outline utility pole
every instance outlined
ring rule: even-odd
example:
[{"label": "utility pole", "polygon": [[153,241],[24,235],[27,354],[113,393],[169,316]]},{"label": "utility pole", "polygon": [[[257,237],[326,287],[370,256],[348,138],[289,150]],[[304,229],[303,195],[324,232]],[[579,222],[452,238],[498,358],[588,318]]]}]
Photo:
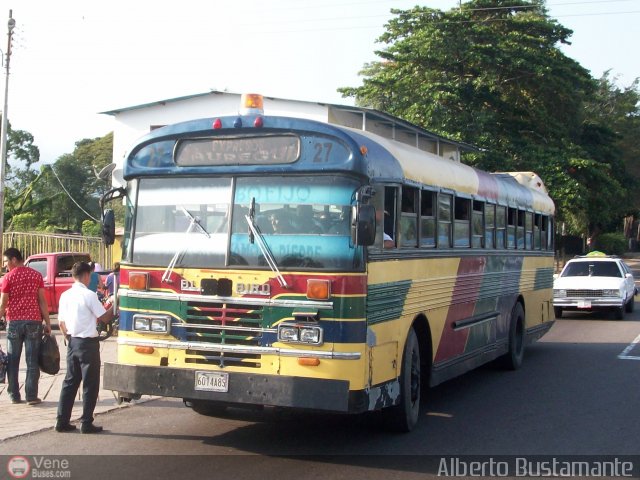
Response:
[{"label": "utility pole", "polygon": [[5,175],[7,159],[8,127],[8,94],[11,50],[12,46],[12,37],[14,28],[16,23],[12,16],[12,10],[9,10],[8,31],[8,38],[5,62],[5,81],[4,104],[2,112],[2,116],[0,138],[0,226],[0,253],[4,251],[3,239],[4,229],[5,185]]}]

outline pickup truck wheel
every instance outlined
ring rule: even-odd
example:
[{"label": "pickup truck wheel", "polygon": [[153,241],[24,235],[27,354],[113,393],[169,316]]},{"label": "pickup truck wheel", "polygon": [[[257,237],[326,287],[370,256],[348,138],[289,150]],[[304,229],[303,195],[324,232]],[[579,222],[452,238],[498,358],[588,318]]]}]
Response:
[{"label": "pickup truck wheel", "polygon": [[558,319],[562,318],[563,313],[563,309],[560,307],[554,307],[554,314],[556,319]]},{"label": "pickup truck wheel", "polygon": [[626,313],[631,313],[634,311],[635,303],[635,298],[632,296],[630,300],[627,303],[625,307]]}]

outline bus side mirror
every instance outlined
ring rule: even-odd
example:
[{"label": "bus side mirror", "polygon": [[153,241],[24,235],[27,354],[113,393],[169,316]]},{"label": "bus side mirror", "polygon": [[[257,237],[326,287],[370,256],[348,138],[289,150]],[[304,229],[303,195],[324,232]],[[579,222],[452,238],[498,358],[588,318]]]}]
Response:
[{"label": "bus side mirror", "polygon": [[361,246],[369,246],[374,244],[375,240],[376,221],[375,218],[375,207],[372,205],[366,204],[354,207],[352,227],[352,240],[354,245]]},{"label": "bus side mirror", "polygon": [[113,209],[106,209],[103,214],[102,229],[102,237],[103,243],[107,246],[113,245],[115,241],[115,217]]}]

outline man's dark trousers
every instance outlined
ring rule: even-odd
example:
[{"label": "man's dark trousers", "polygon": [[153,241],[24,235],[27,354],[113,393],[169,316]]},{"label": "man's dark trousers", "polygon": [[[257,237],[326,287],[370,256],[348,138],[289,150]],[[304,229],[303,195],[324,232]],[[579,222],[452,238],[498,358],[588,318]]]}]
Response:
[{"label": "man's dark trousers", "polygon": [[100,383],[100,372],[101,364],[99,343],[98,338],[88,338],[70,337],[67,353],[67,372],[62,387],[57,415],[57,422],[64,425],[69,423],[75,399],[81,380],[83,384],[83,413],[80,422],[88,424],[93,423],[93,414],[97,401]]}]

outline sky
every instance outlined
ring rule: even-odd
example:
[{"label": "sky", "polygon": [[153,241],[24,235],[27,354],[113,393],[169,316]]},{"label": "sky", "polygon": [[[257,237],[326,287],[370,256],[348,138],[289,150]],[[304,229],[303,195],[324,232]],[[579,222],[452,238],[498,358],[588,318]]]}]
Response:
[{"label": "sky", "polygon": [[[0,48],[6,53],[6,21],[11,8],[16,22],[10,68],[8,117],[14,129],[26,130],[33,134],[44,163],[51,163],[63,154],[72,152],[76,141],[103,136],[113,130],[113,118],[99,112],[148,102],[215,90],[262,93],[269,96],[336,103],[352,103],[335,91],[340,87],[361,85],[358,73],[365,63],[376,60],[375,50],[383,47],[375,41],[384,31],[384,25],[391,17],[390,8],[408,9],[417,4],[444,10],[458,6],[457,0],[255,0],[182,0],[176,3],[145,0],[111,0],[107,2],[80,0],[2,0],[0,11]],[[640,0],[546,0],[550,15],[573,31],[572,44],[561,48],[599,78],[607,69],[619,77],[618,85],[627,86],[640,75],[640,57],[636,51],[640,41]]]}]

